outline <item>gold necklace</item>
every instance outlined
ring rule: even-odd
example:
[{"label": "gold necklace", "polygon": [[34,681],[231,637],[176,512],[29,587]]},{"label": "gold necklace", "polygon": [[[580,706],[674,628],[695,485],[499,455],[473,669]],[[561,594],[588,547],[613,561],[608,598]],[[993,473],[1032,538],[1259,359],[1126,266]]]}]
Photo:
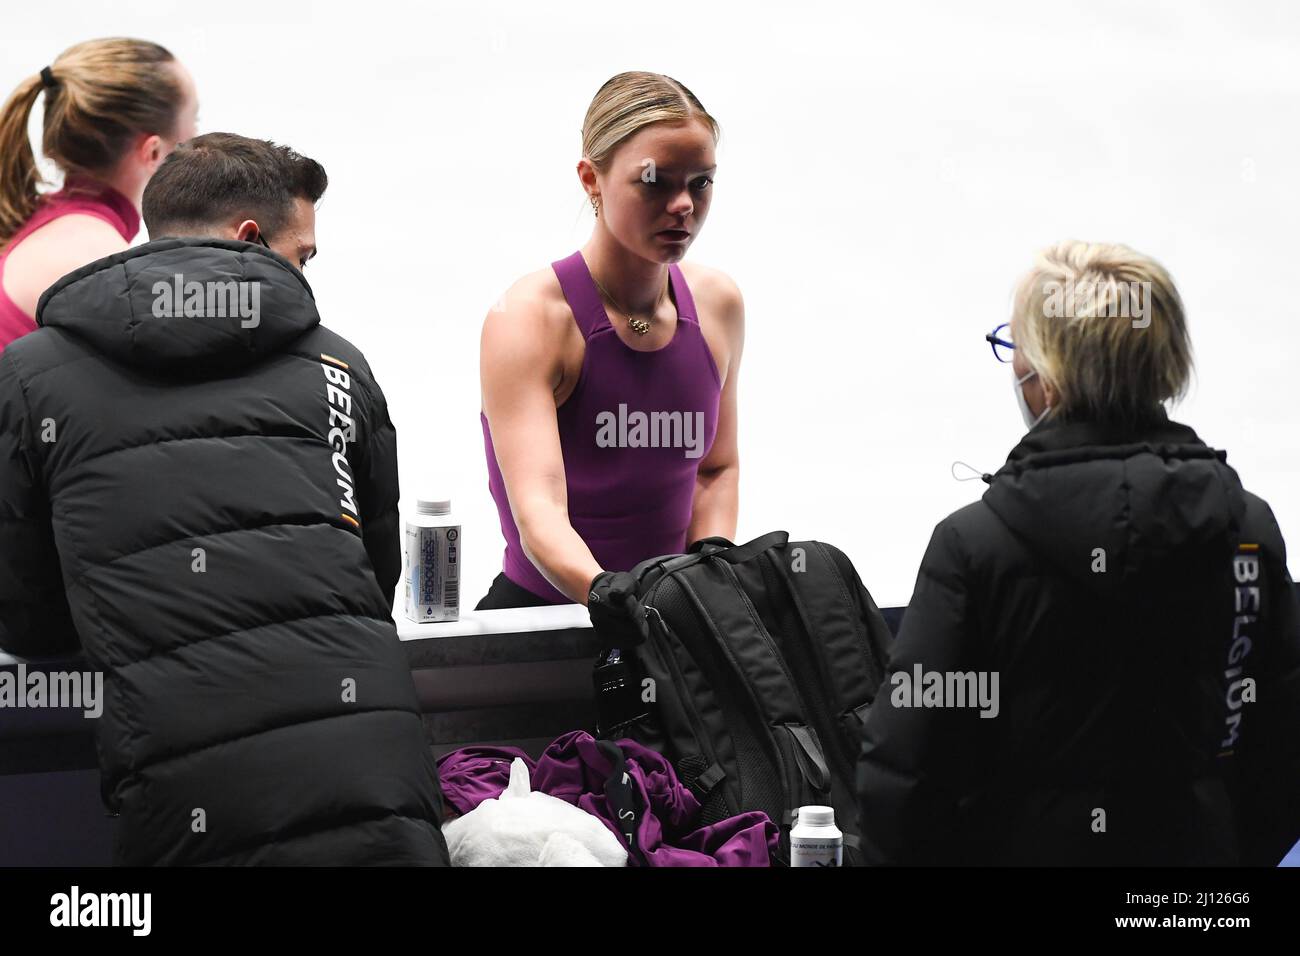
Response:
[{"label": "gold necklace", "polygon": [[[651,322],[634,317],[621,308],[606,289],[599,282],[593,275],[592,280],[615,308],[617,312],[623,314],[632,330],[641,335],[647,334],[652,329]],[[669,276],[652,310],[651,317],[653,319],[668,290]]]}]

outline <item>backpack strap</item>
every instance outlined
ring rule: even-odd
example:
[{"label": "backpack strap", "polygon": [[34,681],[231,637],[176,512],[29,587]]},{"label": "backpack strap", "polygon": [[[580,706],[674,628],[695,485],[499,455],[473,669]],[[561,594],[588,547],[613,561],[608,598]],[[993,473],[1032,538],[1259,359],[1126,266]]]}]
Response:
[{"label": "backpack strap", "polygon": [[[826,546],[818,541],[798,543],[782,552],[774,552],[769,555],[778,574],[788,588],[799,619],[810,642],[811,650],[820,663],[824,677],[835,698],[832,703],[837,713],[848,715],[873,699],[883,679],[883,666],[871,641],[867,622],[862,620],[856,610],[859,605],[851,591],[859,583],[846,581]],[[791,550],[795,547],[801,549],[799,570],[792,569]],[[867,596],[868,611],[877,610]]]},{"label": "backpack strap", "polygon": [[715,557],[733,564],[742,563],[751,559],[769,548],[783,546],[788,540],[788,534],[783,531],[775,531],[738,546],[719,536],[704,538],[692,543],[685,554],[673,554],[657,556],[643,560],[633,567],[630,572],[638,581],[638,592],[643,595],[657,580],[665,575],[697,563],[708,557]]},{"label": "backpack strap", "polygon": [[794,750],[802,774],[816,789],[824,791],[829,789],[831,784],[831,773],[820,745],[811,727],[794,724],[786,724],[785,728],[794,739],[797,746]]},{"label": "backpack strap", "polygon": [[735,547],[735,543],[722,536],[710,536],[691,543],[686,550],[687,554],[703,553],[710,554],[720,550]]},{"label": "backpack strap", "polygon": [[[757,714],[771,730],[774,739],[784,733],[801,776],[814,791],[825,792],[830,785],[831,777],[822,746],[805,710],[805,703],[785,661],[738,580],[730,562],[724,558],[690,574],[677,575],[677,580],[705,624],[708,638],[717,646],[749,696]],[[699,578],[707,572],[710,581],[707,608],[698,591]]]},{"label": "backpack strap", "polygon": [[717,763],[704,764],[705,758],[701,757],[696,758],[700,766],[705,766],[702,771],[695,773],[696,766],[677,768],[680,780],[687,786],[702,807],[706,804],[712,791],[726,778],[725,770]]},{"label": "backpack strap", "polygon": [[597,749],[611,762],[611,770],[603,787],[608,807],[615,815],[615,822],[632,862],[645,866],[645,859],[637,837],[637,828],[645,810],[627,771],[625,755],[617,743],[607,740],[596,740]]},{"label": "backpack strap", "polygon": [[723,577],[720,586],[709,587],[707,605],[700,596],[694,575],[677,575],[677,581],[704,623],[707,634],[733,668],[755,703],[757,711],[773,727],[789,723],[804,723],[804,717],[793,681],[780,655],[730,568],[725,564],[715,564],[707,569],[711,577]]},{"label": "backpack strap", "polygon": [[[708,556],[734,564],[747,562],[763,552],[773,548],[784,547],[788,541],[788,533],[784,531],[774,531],[752,540],[743,545],[737,545],[708,552]],[[702,539],[705,541],[726,539]]]},{"label": "backpack strap", "polygon": [[634,566],[630,572],[636,579],[638,595],[644,600],[656,583],[668,574],[697,563],[703,559],[704,555],[700,553],[690,553],[686,554],[670,554],[647,559]]}]

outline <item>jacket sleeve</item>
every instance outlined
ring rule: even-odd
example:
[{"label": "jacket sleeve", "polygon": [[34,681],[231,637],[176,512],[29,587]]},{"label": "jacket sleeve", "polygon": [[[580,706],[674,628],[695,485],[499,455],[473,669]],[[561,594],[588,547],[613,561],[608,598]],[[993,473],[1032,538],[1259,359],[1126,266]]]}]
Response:
[{"label": "jacket sleeve", "polygon": [[956,530],[948,519],[935,529],[920,568],[916,586],[891,652],[885,680],[876,695],[865,724],[857,777],[863,857],[867,863],[910,865],[955,862],[959,804],[970,785],[985,727],[994,721],[979,718],[979,708],[905,706],[914,702],[914,666],[925,672],[971,671],[979,668],[972,630],[968,571]]},{"label": "jacket sleeve", "polygon": [[0,359],[0,649],[24,658],[39,658],[72,654],[79,649],[79,641],[71,619],[62,581],[61,567],[53,535],[50,506],[39,475],[36,450],[37,435],[16,368],[8,354]]},{"label": "jacket sleeve", "polygon": [[1256,680],[1256,701],[1243,704],[1242,736],[1237,749],[1239,768],[1236,807],[1243,864],[1274,867],[1300,838],[1300,617],[1294,584],[1287,569],[1285,543],[1271,510],[1265,502],[1251,495],[1246,527],[1262,547],[1261,571],[1266,591],[1256,634],[1255,661],[1248,661],[1247,673]]},{"label": "jacket sleeve", "polygon": [[385,397],[377,382],[372,379],[368,386],[369,400],[354,476],[356,480],[363,540],[379,585],[391,612],[395,598],[395,590],[401,575],[401,530],[398,504],[400,495],[395,427],[390,419]]}]

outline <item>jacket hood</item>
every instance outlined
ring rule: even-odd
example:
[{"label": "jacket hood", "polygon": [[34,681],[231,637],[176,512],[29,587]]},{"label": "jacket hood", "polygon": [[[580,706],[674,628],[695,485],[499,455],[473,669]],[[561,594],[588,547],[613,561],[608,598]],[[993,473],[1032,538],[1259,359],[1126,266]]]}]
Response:
[{"label": "jacket hood", "polygon": [[[1109,593],[1155,573],[1167,572],[1172,562],[1184,562],[1197,553],[1206,555],[1239,530],[1245,514],[1245,498],[1238,476],[1226,462],[1226,453],[1206,446],[1189,427],[1169,420],[1162,409],[1158,419],[1141,428],[1123,428],[1082,421],[1046,421],[1029,431],[991,480],[983,499],[990,509],[1041,558],[1095,591]],[[1103,549],[1106,573],[1097,573],[1098,548]]]},{"label": "jacket hood", "polygon": [[122,363],[177,375],[195,374],[241,367],[277,351],[320,322],[312,291],[302,274],[284,258],[260,245],[238,241],[201,238],[157,240],[96,261],[62,278],[41,296],[36,315],[37,325],[66,329]]}]

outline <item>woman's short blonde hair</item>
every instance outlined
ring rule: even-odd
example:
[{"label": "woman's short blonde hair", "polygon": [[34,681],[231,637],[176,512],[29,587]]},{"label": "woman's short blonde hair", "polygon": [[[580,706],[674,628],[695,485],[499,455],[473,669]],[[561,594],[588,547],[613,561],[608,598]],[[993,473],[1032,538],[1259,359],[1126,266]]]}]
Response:
[{"label": "woman's short blonde hair", "polygon": [[1136,422],[1158,414],[1161,403],[1184,397],[1192,372],[1192,352],[1182,301],[1170,275],[1157,261],[1126,246],[1070,240],[1040,251],[1030,272],[1019,283],[1014,298],[1015,348],[1032,368],[1058,392],[1054,414],[1068,418]]},{"label": "woman's short blonde hair", "polygon": [[720,125],[705,109],[693,93],[677,80],[661,74],[641,71],[630,71],[614,75],[602,85],[589,105],[582,127],[582,146],[584,154],[601,173],[606,173],[613,155],[621,144],[645,127],[658,122],[681,122],[696,120],[703,122],[712,132],[716,143],[720,135]]}]

